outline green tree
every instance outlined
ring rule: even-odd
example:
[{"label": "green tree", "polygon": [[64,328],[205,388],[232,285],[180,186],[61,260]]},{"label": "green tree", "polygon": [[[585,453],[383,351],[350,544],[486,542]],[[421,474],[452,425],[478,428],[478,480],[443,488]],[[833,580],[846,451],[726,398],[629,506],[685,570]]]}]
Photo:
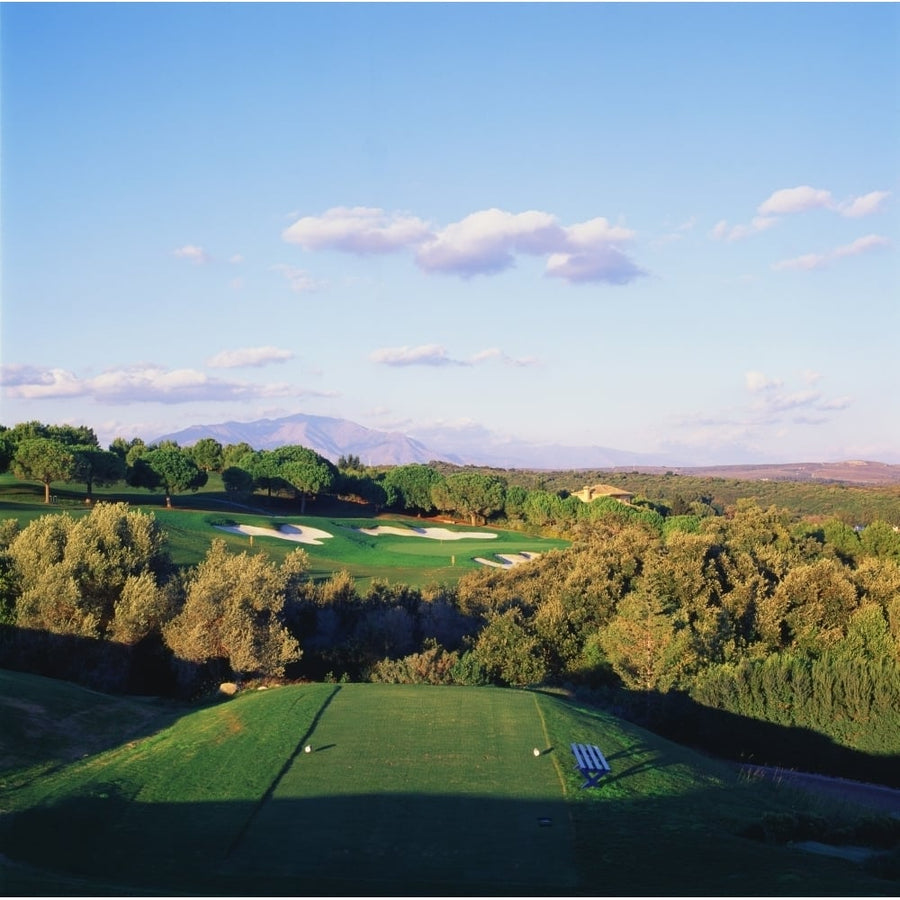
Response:
[{"label": "green tree", "polygon": [[300,646],[282,623],[286,574],[278,569],[265,554],[228,554],[224,540],[214,540],[206,556],[190,577],[184,607],[165,629],[164,636],[167,644],[177,657],[194,663],[227,665],[231,673],[241,678],[256,676],[282,676],[286,665],[300,659]]},{"label": "green tree", "polygon": [[126,464],[120,455],[111,451],[104,451],[96,447],[81,445],[72,448],[75,459],[75,465],[71,480],[86,485],[87,502],[91,502],[93,487],[97,485],[111,485],[124,479],[126,475]]},{"label": "green tree", "polygon": [[55,441],[68,447],[84,445],[99,447],[99,443],[92,428],[85,426],[61,425],[52,425],[33,420],[28,422],[18,424],[8,430],[7,435],[14,445],[18,445],[21,441],[36,438],[43,438]]},{"label": "green tree", "polygon": [[860,543],[859,536],[851,526],[837,519],[831,519],[823,526],[823,533],[825,541],[842,560],[851,561],[855,560],[860,552]]},{"label": "green tree", "polygon": [[432,499],[436,507],[442,511],[455,512],[470,519],[471,524],[475,525],[486,520],[503,509],[505,497],[506,485],[505,481],[497,476],[468,472],[458,472],[448,476],[432,488]]},{"label": "green tree", "polygon": [[199,469],[195,462],[185,450],[175,447],[161,447],[149,450],[137,459],[132,469],[132,484],[152,490],[162,487],[165,494],[165,506],[171,508],[173,495],[189,490],[196,491],[208,481],[207,473]]},{"label": "green tree", "polygon": [[677,684],[692,662],[693,655],[690,649],[690,633],[686,630],[676,630],[672,615],[663,602],[643,585],[621,601],[613,619],[600,633],[600,644],[608,660],[626,687],[644,691],[656,690],[665,691]]},{"label": "green tree", "polygon": [[518,608],[510,608],[504,612],[491,614],[485,627],[480,631],[472,652],[475,661],[491,680],[510,685],[519,686],[543,683],[550,672],[542,643]]},{"label": "green tree", "polygon": [[[76,520],[67,514],[42,516],[20,532],[10,544],[8,554],[21,592],[17,602],[17,621],[18,626],[91,637],[136,640],[158,627],[171,611],[173,599],[166,586],[172,578],[172,566],[164,545],[165,537],[154,516],[129,508],[127,504],[98,503],[89,515]],[[141,596],[139,607],[122,612],[123,595],[126,607],[134,605],[134,597]]]},{"label": "green tree", "polygon": [[228,494],[239,497],[248,497],[252,493],[254,480],[252,475],[246,470],[236,466],[229,466],[222,470],[222,478],[225,489]]},{"label": "green tree", "polygon": [[364,467],[358,455],[352,454],[340,455],[337,464],[337,468],[342,473],[349,472],[358,474],[364,472]]},{"label": "green tree", "polygon": [[511,485],[507,487],[504,505],[504,514],[508,520],[513,521],[524,518],[524,506],[528,493],[526,489],[519,485]]},{"label": "green tree", "polygon": [[10,430],[5,426],[0,425],[0,473],[8,471],[15,452],[16,444]]},{"label": "green tree", "polygon": [[296,445],[279,448],[274,453],[280,477],[296,491],[301,501],[301,514],[305,514],[306,499],[331,490],[336,481],[338,473],[336,467],[329,461],[311,449]]},{"label": "green tree", "polygon": [[432,497],[432,488],[443,479],[440,473],[430,466],[419,464],[407,464],[389,469],[385,475],[383,484],[387,499],[387,506],[398,507],[406,511],[428,514],[435,509]]},{"label": "green tree", "polygon": [[255,486],[266,490],[268,497],[272,497],[273,491],[278,489],[283,483],[280,473],[279,461],[274,452],[266,450],[248,452],[234,465],[249,472],[253,478]]},{"label": "green tree", "polygon": [[846,569],[834,560],[825,558],[812,563],[794,566],[785,575],[775,592],[775,598],[785,610],[784,620],[791,630],[793,643],[799,648],[814,653],[834,644],[843,637],[850,617],[858,605],[858,595]]},{"label": "green tree", "polygon": [[254,452],[253,448],[246,442],[226,445],[223,449],[222,467],[225,468],[238,465],[241,459]]},{"label": "green tree", "polygon": [[70,481],[75,471],[75,456],[71,449],[57,441],[46,438],[37,437],[22,440],[17,447],[12,466],[14,477],[24,480],[38,480],[44,485],[45,503],[50,504],[50,484],[55,481]]},{"label": "green tree", "polygon": [[212,437],[198,439],[189,449],[189,453],[198,467],[207,472],[220,472],[223,466],[224,454],[222,445]]},{"label": "green tree", "polygon": [[900,563],[900,532],[885,521],[875,521],[862,530],[860,537],[861,552],[880,558],[891,559]]}]

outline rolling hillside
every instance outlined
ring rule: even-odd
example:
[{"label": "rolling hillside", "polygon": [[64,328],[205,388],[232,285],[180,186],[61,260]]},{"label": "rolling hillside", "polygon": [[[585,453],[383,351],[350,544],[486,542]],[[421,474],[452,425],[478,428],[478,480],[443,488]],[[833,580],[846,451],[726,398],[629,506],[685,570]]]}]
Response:
[{"label": "rolling hillside", "polygon": [[[783,787],[744,780],[731,767],[708,760],[612,717],[557,696],[503,689],[311,684],[251,692],[199,709],[151,706],[152,715],[135,713],[141,702],[111,698],[34,677],[0,672],[2,766],[0,837],[5,893],[18,895],[140,893],[382,895],[698,895],[891,894],[893,884],[874,877],[847,860],[815,857],[799,850],[750,838],[768,814],[797,812],[807,801]],[[582,791],[567,746],[573,739],[601,744],[614,771],[596,790]],[[70,726],[50,742],[41,737],[63,709]],[[30,763],[36,739],[45,763],[39,779]],[[73,712],[80,706],[93,713],[81,720]]]}]

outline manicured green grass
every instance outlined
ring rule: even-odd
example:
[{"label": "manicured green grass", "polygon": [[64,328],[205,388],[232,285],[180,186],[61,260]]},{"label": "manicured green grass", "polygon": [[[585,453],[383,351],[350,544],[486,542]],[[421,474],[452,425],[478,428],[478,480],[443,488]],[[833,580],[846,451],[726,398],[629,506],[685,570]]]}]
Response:
[{"label": "manicured green grass", "polygon": [[[6,894],[22,894],[411,895],[870,895],[895,893],[896,884],[875,879],[852,863],[749,840],[739,834],[765,812],[797,809],[799,796],[779,787],[742,781],[730,766],[717,764],[610,716],[558,696],[491,688],[313,684],[280,687],[239,696],[135,732],[134,723],[116,746],[108,726],[106,749],[62,765],[39,780],[18,779],[14,766],[0,792],[0,839]],[[598,789],[582,790],[567,746],[573,739],[599,743],[614,769]],[[100,701],[75,686],[49,686],[41,698],[39,678],[29,688],[46,716],[83,698],[89,708]],[[1,735],[3,758],[23,759],[25,731]],[[8,706],[19,676],[9,675],[0,698]]]},{"label": "manicured green grass", "polygon": [[[176,497],[175,508],[166,509],[162,500],[144,492],[103,489],[95,490],[95,500],[126,501],[155,516],[168,535],[168,549],[177,565],[196,565],[205,555],[213,539],[224,539],[232,552],[264,552],[277,561],[299,546],[309,553],[312,579],[322,580],[343,569],[349,572],[364,591],[375,578],[422,588],[428,584],[455,583],[463,574],[481,566],[474,558],[497,559],[496,554],[541,553],[569,546],[569,542],[488,527],[446,526],[442,523],[402,516],[370,518],[323,515],[298,516],[248,512],[228,502],[218,476],[212,476],[205,490]],[[22,528],[41,515],[64,512],[76,517],[88,514],[81,490],[53,491],[59,502],[45,506],[41,489],[0,475],[0,518],[17,518]],[[409,528],[428,526],[450,527],[463,532],[477,531],[498,535],[492,539],[438,540],[420,537],[362,534],[358,529],[378,525],[391,525]],[[299,544],[274,536],[274,528],[283,524],[320,529],[334,535],[318,545]],[[273,537],[255,536],[252,543],[247,536],[228,533],[214,526],[227,523],[273,528]]]}]

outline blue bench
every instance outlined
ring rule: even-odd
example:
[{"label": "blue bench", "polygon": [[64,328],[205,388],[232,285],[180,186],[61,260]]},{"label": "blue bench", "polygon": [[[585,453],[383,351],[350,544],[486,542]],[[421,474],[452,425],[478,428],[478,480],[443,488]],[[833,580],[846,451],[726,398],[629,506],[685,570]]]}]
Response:
[{"label": "blue bench", "polygon": [[611,767],[597,746],[588,744],[572,743],[571,748],[576,761],[576,767],[586,780],[582,788],[597,786],[601,778],[611,772]]}]

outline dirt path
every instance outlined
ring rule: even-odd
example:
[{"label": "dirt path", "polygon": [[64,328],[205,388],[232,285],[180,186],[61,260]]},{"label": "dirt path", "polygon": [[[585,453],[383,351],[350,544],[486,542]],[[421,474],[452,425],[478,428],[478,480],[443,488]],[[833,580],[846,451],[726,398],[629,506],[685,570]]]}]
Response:
[{"label": "dirt path", "polygon": [[900,817],[900,790],[872,784],[816,774],[797,772],[780,768],[744,765],[740,768],[749,775],[789,784],[811,792],[845,800],[884,813]]}]

